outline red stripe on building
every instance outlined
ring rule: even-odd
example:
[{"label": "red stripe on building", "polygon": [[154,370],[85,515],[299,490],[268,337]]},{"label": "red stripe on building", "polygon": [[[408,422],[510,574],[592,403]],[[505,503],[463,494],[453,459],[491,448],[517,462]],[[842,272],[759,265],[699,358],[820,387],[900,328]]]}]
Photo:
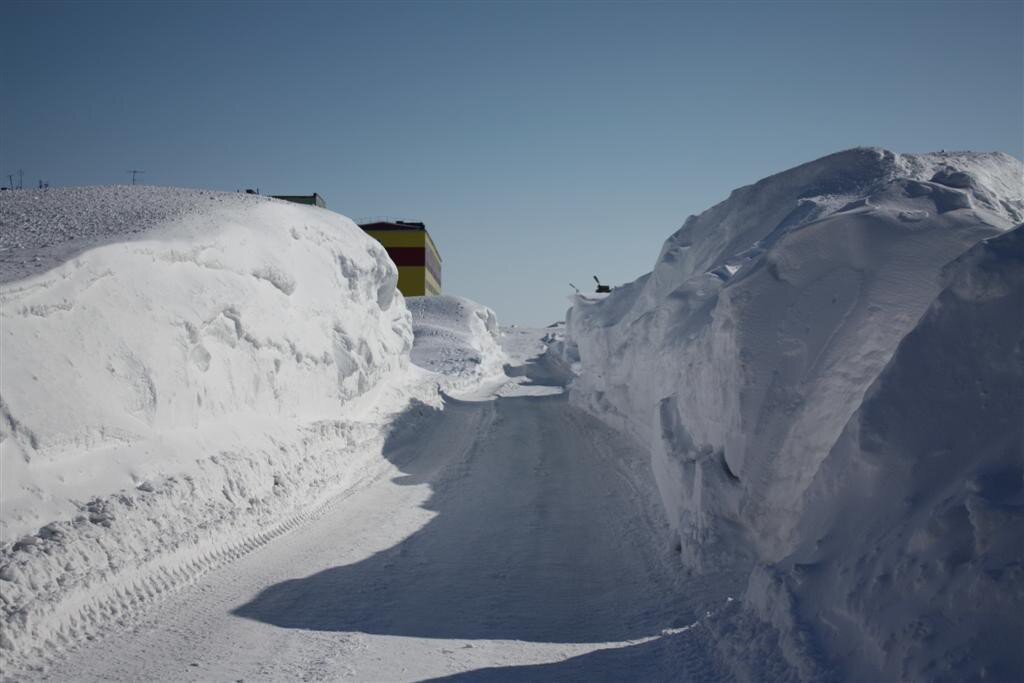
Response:
[{"label": "red stripe on building", "polygon": [[386,247],[386,251],[397,266],[425,266],[439,283],[441,280],[441,269],[440,264],[429,250],[423,247]]},{"label": "red stripe on building", "polygon": [[422,247],[387,247],[386,251],[397,266],[422,266],[426,265],[426,260],[425,249]]}]

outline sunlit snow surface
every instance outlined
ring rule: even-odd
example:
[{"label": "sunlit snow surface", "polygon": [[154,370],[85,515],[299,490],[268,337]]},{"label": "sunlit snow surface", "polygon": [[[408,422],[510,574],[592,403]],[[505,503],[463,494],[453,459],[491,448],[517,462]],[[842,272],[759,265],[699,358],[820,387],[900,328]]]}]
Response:
[{"label": "sunlit snow surface", "polygon": [[[393,419],[379,454],[385,468],[373,479],[357,482],[318,517],[173,594],[150,610],[130,613],[130,629],[114,628],[94,643],[55,661],[45,675],[52,680],[364,680],[403,681],[426,680],[730,680],[756,656],[760,680],[792,680],[781,658],[761,649],[742,659],[722,656],[729,633],[744,632],[730,597],[739,585],[735,576],[689,581],[665,539],[668,527],[653,494],[654,486],[643,449],[569,405],[564,394],[530,395],[514,387],[532,384],[551,387],[567,378],[545,351],[551,332],[507,327],[501,335],[512,390],[479,388],[470,401],[447,396],[438,405],[415,401]],[[471,335],[458,315],[432,319],[470,348],[487,348],[491,342]],[[423,373],[421,379],[438,382],[437,373]],[[469,311],[484,308],[460,299]]]},{"label": "sunlit snow surface", "polygon": [[327,494],[367,476],[377,465],[371,453],[387,414],[408,402],[408,355],[412,342],[410,316],[395,288],[397,272],[382,248],[347,219],[332,212],[248,195],[163,188],[103,187],[0,192],[0,314],[2,378],[0,389],[0,497],[2,649],[7,664],[28,661],[98,628],[111,613],[185,581],[284,532],[321,503]]},{"label": "sunlit snow surface", "polygon": [[396,271],[380,247],[338,214],[254,197],[149,188],[98,188],[5,195],[3,317],[3,542],[0,563],[3,675],[54,680],[416,680],[442,676],[614,679],[631,676],[717,680],[733,666],[717,655],[719,618],[738,586],[734,576],[683,588],[643,450],[567,403],[564,367],[545,350],[561,331],[500,330],[491,310],[455,296],[405,303],[394,291]]},{"label": "sunlit snow surface", "polygon": [[458,296],[406,301],[394,291],[396,273],[382,248],[338,214],[255,197],[157,188],[93,188],[0,195],[3,520],[0,653],[4,672],[54,680],[633,680],[756,681],[1021,679],[1021,552],[1022,276],[1020,163],[1004,155],[948,154],[910,156],[869,149],[836,154],[748,186],[687,224],[667,241],[654,271],[608,296],[577,298],[566,323],[538,331],[499,326],[490,309]]}]

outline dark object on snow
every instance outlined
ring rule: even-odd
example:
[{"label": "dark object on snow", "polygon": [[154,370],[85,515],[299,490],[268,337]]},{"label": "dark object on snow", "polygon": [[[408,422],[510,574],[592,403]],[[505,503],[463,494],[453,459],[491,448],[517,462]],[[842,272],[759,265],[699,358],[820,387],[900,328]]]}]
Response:
[{"label": "dark object on snow", "polygon": [[580,294],[581,293],[579,289],[572,283],[570,281],[570,287],[572,287],[576,293],[576,294]]},{"label": "dark object on snow", "polygon": [[274,198],[300,204],[316,206],[322,208],[326,208],[326,202],[319,194],[314,192],[312,195],[273,195]]},{"label": "dark object on snow", "polygon": [[596,293],[610,293],[612,290],[610,286],[601,284],[601,283],[596,274],[593,278],[597,284]]}]

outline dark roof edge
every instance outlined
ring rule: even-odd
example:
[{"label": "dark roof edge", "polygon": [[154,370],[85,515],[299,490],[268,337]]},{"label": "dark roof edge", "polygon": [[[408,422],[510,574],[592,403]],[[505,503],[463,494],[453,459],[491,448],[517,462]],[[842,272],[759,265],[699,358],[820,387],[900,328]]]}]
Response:
[{"label": "dark roof edge", "polygon": [[425,224],[421,222],[385,221],[359,224],[359,227],[365,230],[411,230],[426,231]]}]

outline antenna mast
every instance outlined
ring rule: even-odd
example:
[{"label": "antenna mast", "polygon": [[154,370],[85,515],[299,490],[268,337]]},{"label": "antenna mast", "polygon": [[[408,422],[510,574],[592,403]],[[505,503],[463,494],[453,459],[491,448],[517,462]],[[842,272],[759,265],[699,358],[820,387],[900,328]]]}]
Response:
[{"label": "antenna mast", "polygon": [[132,174],[132,186],[136,185],[136,176],[146,173],[142,170],[132,169],[125,172]]}]

